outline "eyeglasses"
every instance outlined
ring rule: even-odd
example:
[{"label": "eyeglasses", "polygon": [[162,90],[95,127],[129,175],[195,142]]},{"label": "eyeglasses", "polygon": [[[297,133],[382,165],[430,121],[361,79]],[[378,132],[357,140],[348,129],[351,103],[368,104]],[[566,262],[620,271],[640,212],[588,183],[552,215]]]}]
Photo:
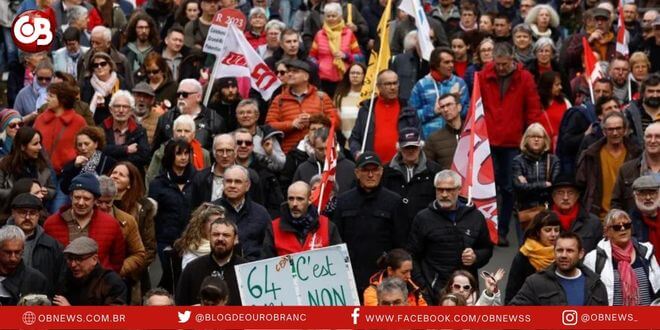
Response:
[{"label": "eyeglasses", "polygon": [[248,140],[237,140],[236,143],[238,145],[244,146],[248,146],[248,147],[253,145],[253,142]]},{"label": "eyeglasses", "polygon": [[8,127],[12,129],[19,128],[24,126],[24,124],[21,120],[20,122],[13,122],[8,125]]},{"label": "eyeglasses", "polygon": [[289,71],[283,70],[278,70],[276,71],[277,75],[284,75]]},{"label": "eyeglasses", "polygon": [[384,82],[379,85],[383,86],[390,87],[398,86],[399,84],[398,80],[393,82]]},{"label": "eyeglasses", "polygon": [[104,61],[102,62],[94,63],[92,64],[92,68],[95,69],[102,67],[104,67],[108,65],[108,62]]},{"label": "eyeglasses", "polygon": [[89,254],[80,256],[81,255],[66,254],[65,257],[66,261],[70,263],[79,263],[84,261],[90,258],[95,255],[94,252],[93,254]]},{"label": "eyeglasses", "polygon": [[21,216],[36,216],[40,215],[40,211],[36,209],[20,209],[16,210],[16,213]]},{"label": "eyeglasses", "polygon": [[658,192],[657,188],[656,190],[638,190],[634,191],[634,194],[637,196],[644,198],[653,198],[657,197],[658,193]]},{"label": "eyeglasses", "polygon": [[613,225],[608,226],[615,231],[620,231],[618,232],[625,231],[631,229],[632,225],[631,221],[626,223],[621,224]]},{"label": "eyeglasses", "polygon": [[112,107],[112,108],[117,109],[131,109],[131,106],[130,105],[114,104]]},{"label": "eyeglasses", "polygon": [[180,97],[187,98],[189,97],[189,95],[197,94],[197,92],[185,92],[181,91],[176,93],[177,97],[178,98],[182,98]]},{"label": "eyeglasses", "polygon": [[159,73],[160,73],[160,69],[156,69],[158,70],[147,70],[145,71],[147,75],[155,75]]},{"label": "eyeglasses", "polygon": [[37,80],[39,81],[50,82],[52,79],[52,77],[45,77],[37,76]]},{"label": "eyeglasses", "polygon": [[456,283],[452,285],[452,288],[457,291],[463,289],[465,291],[470,291],[472,287],[470,286],[472,285],[465,285],[461,286],[461,285]]}]

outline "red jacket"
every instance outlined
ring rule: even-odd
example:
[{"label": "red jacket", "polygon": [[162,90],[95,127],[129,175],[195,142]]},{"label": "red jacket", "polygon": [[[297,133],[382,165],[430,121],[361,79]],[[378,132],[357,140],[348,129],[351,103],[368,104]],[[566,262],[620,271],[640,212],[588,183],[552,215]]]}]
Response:
[{"label": "red jacket", "polygon": [[540,99],[533,75],[526,70],[520,63],[512,74],[509,86],[501,98],[499,79],[495,71],[495,63],[491,62],[486,65],[478,75],[480,82],[482,99],[490,143],[492,146],[499,147],[519,148],[523,133],[528,125],[538,121],[542,115]]},{"label": "red jacket", "polygon": [[72,160],[76,158],[75,137],[78,131],[87,125],[85,119],[74,111],[70,109],[63,112],[58,118],[50,108],[36,118],[33,128],[41,133],[42,142],[42,146],[48,155],[54,170],[59,175],[64,165]]},{"label": "red jacket", "polygon": [[[125,256],[125,243],[121,229],[118,223],[113,217],[106,213],[95,209],[88,227],[88,233],[89,237],[95,240],[98,245],[98,252],[99,260],[102,266],[107,269],[111,269],[118,273],[120,272]],[[68,210],[71,206],[66,206],[56,213],[47,218],[43,226],[46,233],[55,239],[65,247],[70,243],[68,227],[66,222],[61,216],[62,213]]]},{"label": "red jacket", "polygon": [[294,232],[282,230],[280,226],[281,218],[275,219],[272,223],[274,245],[278,256],[279,256],[306,251],[313,249],[326,247],[330,245],[330,237],[329,222],[328,218],[322,215],[318,216],[319,226],[317,230],[308,232],[303,244],[300,243],[297,236]]}]

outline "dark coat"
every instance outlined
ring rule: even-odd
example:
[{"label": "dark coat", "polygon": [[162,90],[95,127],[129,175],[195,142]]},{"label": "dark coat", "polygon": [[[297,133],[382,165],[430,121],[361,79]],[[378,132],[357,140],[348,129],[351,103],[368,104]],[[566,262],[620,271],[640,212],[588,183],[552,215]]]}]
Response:
[{"label": "dark coat", "polygon": [[626,210],[630,210],[636,207],[632,186],[633,182],[642,175],[641,173],[642,169],[642,165],[645,165],[644,154],[642,156],[625,162],[619,170],[614,188],[612,194],[611,203],[611,207]]},{"label": "dark coat", "polygon": [[241,306],[241,300],[234,266],[241,264],[247,261],[234,253],[229,262],[223,266],[219,266],[210,253],[209,255],[200,257],[188,263],[180,276],[176,291],[175,297],[176,305],[181,306],[187,306],[200,303],[198,295],[204,278],[208,276],[217,276],[221,278],[226,282],[229,289],[229,299],[226,305],[235,306]]},{"label": "dark coat", "polygon": [[460,135],[462,129],[454,129],[446,122],[444,127],[433,133],[426,139],[426,143],[424,147],[424,152],[428,158],[428,159],[438,163],[442,169],[451,169],[453,159]]},{"label": "dark coat", "polygon": [[[601,165],[600,152],[606,143],[606,139],[602,138],[587,149],[583,153],[578,161],[575,182],[585,190],[582,196],[582,206],[590,212],[597,215],[602,211],[602,170]],[[624,162],[638,157],[641,153],[640,147],[632,140],[626,136],[624,143],[626,149],[626,153]]]},{"label": "dark coat", "polygon": [[[128,129],[126,133],[126,140],[124,144],[120,145],[116,144],[113,128],[113,118],[110,117],[103,121],[103,129],[105,133],[106,140],[106,144],[103,152],[117,161],[129,161],[139,169],[141,169],[148,165],[151,159],[150,154],[150,147],[147,136],[146,130],[132,118],[129,119],[128,124]],[[136,143],[138,149],[136,153],[128,154],[127,150],[129,145],[134,143]]]},{"label": "dark coat", "polygon": [[[62,252],[63,248],[55,239],[45,233],[42,227],[38,225],[36,228],[35,239],[35,245],[32,251],[31,261],[32,265],[31,267],[42,273],[49,280],[49,285],[53,288],[59,282],[65,268],[64,256]],[[9,219],[7,223],[9,225],[15,225],[14,219]]]},{"label": "dark coat", "polygon": [[[513,180],[513,186],[517,199],[518,209],[521,210],[543,204],[551,200],[551,188],[546,186],[545,182],[553,182],[560,172],[560,167],[559,160],[556,156],[546,152],[536,160],[530,155],[522,153],[514,157],[512,162]],[[519,175],[525,177],[527,183],[523,183],[518,179]],[[548,172],[548,159],[550,163]],[[549,178],[547,176],[549,171]]]},{"label": "dark coat", "polygon": [[175,240],[179,238],[189,221],[191,210],[190,206],[191,190],[191,180],[194,172],[191,165],[191,173],[182,191],[172,180],[167,172],[160,175],[151,182],[149,188],[149,197],[154,199],[158,204],[158,210],[155,218],[156,240],[160,243],[172,244]]},{"label": "dark coat", "polygon": [[234,222],[238,227],[239,244],[233,250],[247,260],[257,260],[261,258],[261,245],[264,239],[266,229],[271,221],[270,215],[264,207],[254,202],[246,197],[243,207],[237,211],[225,198],[220,198],[212,203],[224,207],[226,212],[226,217]]},{"label": "dark coat", "polygon": [[[191,181],[191,210],[194,210],[205,202],[212,202],[211,198],[212,198],[213,172],[215,164],[210,167],[202,170],[195,173]],[[253,169],[248,169],[250,181],[250,186],[248,194],[253,201],[260,203],[262,199],[262,192],[259,175]]]},{"label": "dark coat", "polygon": [[[113,47],[110,50],[109,55],[116,65],[117,69],[116,70],[117,74],[122,76],[125,80],[126,86],[122,86],[122,90],[130,90],[134,85],[131,67],[125,55],[121,53]],[[78,75],[77,79],[79,82],[88,79],[92,73],[87,70],[89,62],[94,54],[94,50],[90,49],[78,60],[77,67],[77,71]],[[81,98],[87,102],[90,100],[82,97],[82,91],[81,94]]]},{"label": "dark coat", "polygon": [[[64,165],[64,166],[60,175],[60,188],[65,194],[69,195],[69,187],[73,178],[80,174],[82,166],[79,167],[75,166],[75,159]],[[110,157],[104,153],[102,153],[101,158],[97,166],[95,171],[97,175],[109,175],[112,169],[116,163],[116,160]]]},{"label": "dark coat", "polygon": [[381,185],[369,193],[359,186],[337,196],[337,204],[332,221],[335,223],[342,239],[347,245],[356,281],[358,292],[363,292],[368,285],[370,276],[379,270],[376,261],[383,253],[395,248],[404,247],[409,225],[407,220],[401,214],[404,209],[399,195],[385,188]]},{"label": "dark coat", "polygon": [[382,185],[386,188],[400,195],[405,208],[405,216],[407,221],[411,222],[418,212],[424,209],[436,198],[435,193],[435,188],[433,181],[435,174],[441,170],[440,165],[432,161],[426,159],[425,153],[420,152],[419,165],[414,168],[412,177],[408,180],[405,166],[401,164],[401,158],[400,153],[397,153],[389,165],[385,167],[382,179]]},{"label": "dark coat", "polygon": [[504,304],[508,305],[509,303],[518,292],[528,277],[536,273],[536,269],[531,264],[528,258],[518,251],[514,257],[509,270],[509,275],[505,293]]},{"label": "dark coat", "polygon": [[569,108],[563,115],[559,132],[556,154],[560,158],[561,164],[561,173],[575,174],[575,172],[581,144],[584,138],[584,134],[591,124],[596,120],[596,116],[593,104],[589,103]]},{"label": "dark coat", "polygon": [[272,219],[279,217],[281,204],[286,199],[278,177],[275,172],[268,168],[268,161],[264,155],[255,153],[252,153],[248,169],[258,174],[258,182],[259,186],[255,188],[254,194],[261,194],[255,198],[255,202],[266,208]]},{"label": "dark coat", "polygon": [[[201,110],[194,120],[196,127],[195,137],[201,144],[204,149],[211,150],[214,136],[220,133],[226,132],[225,125],[225,121],[216,112],[209,109],[200,104]],[[160,145],[171,139],[173,135],[172,131],[174,122],[181,113],[177,106],[159,117],[157,126],[154,134],[152,146],[152,153],[160,147]]]},{"label": "dark coat", "polygon": [[293,177],[297,170],[300,165],[305,162],[309,159],[310,155],[304,151],[294,148],[286,154],[286,159],[284,168],[280,172],[279,181],[285,195],[286,190],[293,181]]},{"label": "dark coat", "polygon": [[29,294],[44,294],[51,298],[53,294],[53,289],[50,285],[48,280],[42,273],[35,269],[26,266],[22,261],[13,273],[8,275],[2,282],[2,286],[12,296],[9,298],[0,298],[0,302],[4,305],[16,305],[22,296]]},{"label": "dark coat", "polygon": [[595,215],[586,211],[584,207],[580,206],[577,217],[572,223],[569,231],[573,232],[580,236],[585,254],[594,249],[595,249],[598,243],[601,239],[603,235],[603,225],[599,218]]},{"label": "dark coat", "polygon": [[[94,121],[99,127],[105,119],[111,116],[109,109],[109,105],[112,95],[108,95],[105,99],[104,107],[98,106],[97,105],[96,110],[93,115]],[[81,89],[80,94],[80,99],[85,102],[89,104],[91,101],[95,92],[95,91],[91,84],[91,77],[85,77],[82,81]],[[117,78],[119,81],[119,90],[130,90],[131,86],[128,84],[123,75],[117,72]],[[87,55],[88,54],[92,51],[88,51]]]},{"label": "dark coat", "polygon": [[[460,199],[455,215],[455,222],[450,219],[448,213],[440,209],[435,200],[427,208],[419,212],[413,220],[408,241],[408,251],[413,255],[413,272],[412,276],[414,282],[436,294],[444,287],[452,272],[458,269],[465,269],[469,271],[477,278],[477,269],[486,265],[492,256],[493,249],[486,220],[479,210],[472,206],[466,206]],[[472,248],[476,255],[476,262],[468,268],[462,264],[461,258],[462,252],[467,248]]]},{"label": "dark coat", "polygon": [[[336,173],[335,177],[337,182],[340,194],[345,192],[355,187],[356,183],[356,180],[354,172],[355,168],[355,164],[346,158],[340,153],[337,160]],[[317,160],[315,156],[310,156],[307,160],[299,165],[293,177],[293,182],[301,180],[309,184],[313,176],[321,174],[323,170],[324,162]]]},{"label": "dark coat", "polygon": [[119,275],[115,272],[111,270],[105,269],[98,263],[90,274],[85,279],[80,279],[74,278],[70,270],[67,270],[64,281],[58,288],[58,293],[66,298],[72,306],[98,306],[121,305],[126,305],[127,289],[125,284]]},{"label": "dark coat", "polygon": [[399,97],[404,104],[407,104],[409,98],[412,90],[418,80],[419,80],[429,73],[429,66],[428,61],[419,58],[419,56],[415,50],[412,50],[396,55],[390,65],[390,69],[397,73],[399,80]]},{"label": "dark coat", "polygon": [[[566,294],[559,281],[558,277],[555,273],[557,265],[553,264],[544,271],[529,276],[514,298],[510,301],[510,305],[545,306],[568,305]],[[578,267],[586,278],[584,296],[586,301],[583,305],[590,306],[608,306],[608,301],[607,292],[604,284],[600,281],[599,276],[583,265],[579,265]]]}]

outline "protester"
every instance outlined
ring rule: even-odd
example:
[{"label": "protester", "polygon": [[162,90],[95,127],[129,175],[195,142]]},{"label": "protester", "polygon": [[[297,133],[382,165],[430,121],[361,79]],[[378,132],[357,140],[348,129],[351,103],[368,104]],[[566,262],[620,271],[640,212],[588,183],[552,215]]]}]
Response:
[{"label": "protester", "polygon": [[411,274],[413,263],[412,256],[406,251],[402,249],[394,249],[379,258],[377,264],[382,270],[371,276],[369,287],[363,292],[364,306],[375,306],[379,305],[378,294],[378,287],[382,282],[391,277],[400,279],[406,283],[407,291],[407,305],[412,306],[427,306],[422,290],[412,281]]},{"label": "protester", "polygon": [[408,306],[408,297],[409,293],[405,282],[401,279],[397,277],[388,277],[383,280],[377,287],[377,298],[378,306]]}]

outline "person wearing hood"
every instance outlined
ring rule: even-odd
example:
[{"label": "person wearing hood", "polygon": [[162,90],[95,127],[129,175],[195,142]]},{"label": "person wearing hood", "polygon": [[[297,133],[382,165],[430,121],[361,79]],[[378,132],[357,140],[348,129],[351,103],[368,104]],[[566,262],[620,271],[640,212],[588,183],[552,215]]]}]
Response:
[{"label": "person wearing hood", "polygon": [[492,256],[493,250],[487,223],[482,213],[476,207],[466,205],[464,200],[459,199],[459,195],[462,185],[462,179],[459,174],[451,170],[444,170],[436,174],[434,181],[436,199],[425,209],[419,212],[413,220],[408,241],[408,249],[413,257],[413,280],[431,293],[436,298],[454,271],[458,269],[463,269],[468,271],[477,278],[477,270],[487,264]]},{"label": "person wearing hood", "polygon": [[417,128],[412,127],[402,129],[399,133],[399,138],[397,144],[397,153],[389,164],[384,168],[383,181],[383,185],[387,188],[399,194],[406,209],[406,219],[411,222],[416,214],[427,207],[435,199],[433,183],[433,178],[435,174],[441,170],[440,165],[433,161],[428,159],[422,150],[425,142],[421,140],[420,133]]},{"label": "person wearing hood", "polygon": [[47,102],[48,87],[52,80],[54,72],[53,66],[49,60],[44,60],[37,65],[34,71],[34,79],[31,84],[24,87],[20,90],[13,105],[14,110],[18,111],[24,117],[23,121],[30,123],[37,117],[37,109]]},{"label": "person wearing hood", "polygon": [[296,181],[288,188],[287,201],[282,208],[282,216],[275,219],[267,226],[262,248],[262,258],[267,258],[279,256],[321,248],[342,243],[337,227],[325,215],[319,215],[315,206],[311,204],[311,187],[306,182]]},{"label": "person wearing hood", "polygon": [[0,157],[4,156],[10,153],[12,148],[14,138],[19,128],[23,126],[24,124],[22,117],[16,110],[10,109],[6,109],[0,112]]}]

